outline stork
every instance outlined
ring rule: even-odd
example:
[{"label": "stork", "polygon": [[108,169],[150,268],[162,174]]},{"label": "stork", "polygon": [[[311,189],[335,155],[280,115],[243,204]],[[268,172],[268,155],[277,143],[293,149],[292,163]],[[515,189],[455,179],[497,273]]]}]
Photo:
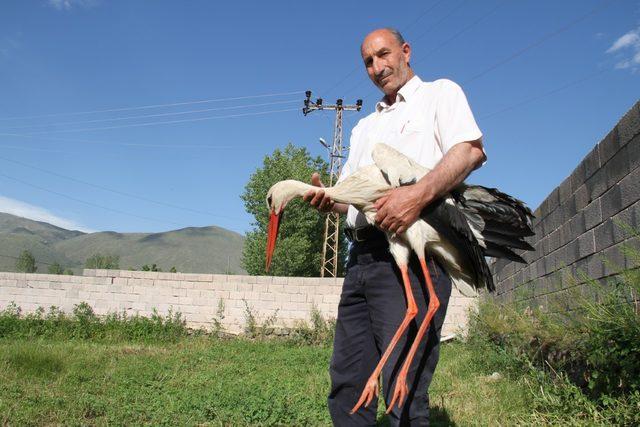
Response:
[{"label": "stork", "polygon": [[[476,289],[484,287],[491,291],[495,288],[485,256],[503,257],[524,262],[511,248],[534,249],[522,238],[533,234],[531,227],[532,212],[521,202],[495,189],[462,184],[423,210],[419,219],[412,224],[400,235],[385,231],[391,253],[400,270],[407,301],[405,316],[367,382],[359,400],[352,410],[352,414],[363,405],[367,406],[378,393],[378,379],[383,367],[407,328],[418,312],[408,275],[408,265],[411,250],[417,254],[429,295],[428,309],[399,373],[387,412],[391,411],[396,403],[400,406],[408,393],[406,382],[408,371],[420,343],[440,304],[436,295],[426,262],[426,252],[432,253],[441,263],[458,290],[465,295],[476,295]],[[376,225],[374,203],[392,188],[413,183],[429,171],[386,144],[377,144],[371,153],[375,164],[360,168],[344,180],[332,187],[323,188],[326,195],[336,202],[350,204],[363,213],[369,224]],[[267,205],[270,212],[266,253],[266,270],[268,271],[276,244],[280,216],[288,202],[295,197],[302,197],[309,191],[318,192],[319,188],[296,180],[285,180],[272,185],[267,195]]]}]

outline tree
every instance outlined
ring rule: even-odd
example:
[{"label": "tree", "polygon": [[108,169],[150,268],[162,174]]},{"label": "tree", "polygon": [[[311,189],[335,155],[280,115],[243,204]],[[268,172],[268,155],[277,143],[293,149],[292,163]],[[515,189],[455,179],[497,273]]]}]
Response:
[{"label": "tree", "polygon": [[37,269],[35,263],[35,259],[31,252],[27,250],[23,250],[17,260],[16,265],[16,270],[19,272],[31,273],[35,273]]},{"label": "tree", "polygon": [[62,267],[58,262],[49,265],[48,270],[48,274],[55,274],[59,275],[63,274],[64,271]]},{"label": "tree", "polygon": [[[246,211],[254,216],[253,230],[247,233],[243,250],[242,265],[250,275],[266,275],[265,268],[266,235],[269,216],[265,201],[268,189],[279,180],[292,179],[309,182],[313,172],[319,171],[323,177],[323,182],[328,183],[327,173],[328,165],[321,157],[312,158],[306,149],[289,144],[283,150],[277,149],[269,156],[265,156],[262,167],[258,168],[251,176],[241,197],[245,204]],[[269,274],[287,276],[319,276],[321,262],[325,216],[319,213],[305,202],[298,198],[288,204],[280,224],[279,236]],[[344,259],[345,249],[344,239],[341,239],[341,259]]]},{"label": "tree", "polygon": [[155,263],[151,265],[146,264],[141,267],[141,271],[146,271],[159,272],[163,271],[160,268],[159,269]]},{"label": "tree", "polygon": [[90,269],[119,269],[119,256],[115,255],[103,254],[97,253],[88,258],[85,263],[85,268]]}]

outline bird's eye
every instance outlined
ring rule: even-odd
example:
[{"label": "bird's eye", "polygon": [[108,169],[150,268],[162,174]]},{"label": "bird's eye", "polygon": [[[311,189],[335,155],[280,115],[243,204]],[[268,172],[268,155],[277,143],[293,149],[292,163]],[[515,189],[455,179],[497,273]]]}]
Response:
[{"label": "bird's eye", "polygon": [[272,196],[270,196],[272,195],[268,196],[267,201],[268,205],[271,206],[272,204]]}]

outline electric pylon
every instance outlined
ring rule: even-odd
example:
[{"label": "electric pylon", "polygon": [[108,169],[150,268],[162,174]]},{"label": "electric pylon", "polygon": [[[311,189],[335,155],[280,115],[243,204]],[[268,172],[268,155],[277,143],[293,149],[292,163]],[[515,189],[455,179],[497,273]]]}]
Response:
[{"label": "electric pylon", "polygon": [[[318,98],[315,102],[311,101],[311,91],[306,91],[306,97],[304,101],[304,106],[302,110],[305,116],[312,111],[321,110],[335,110],[336,112],[333,143],[329,147],[321,138],[320,142],[328,149],[330,166],[329,175],[329,181],[328,185],[331,186],[338,180],[342,166],[342,159],[344,158],[342,140],[342,123],[343,111],[360,111],[362,107],[362,100],[358,99],[355,105],[344,105],[342,99],[337,99],[336,103],[332,105],[324,105],[322,99]],[[320,272],[321,277],[336,277],[338,265],[339,231],[340,219],[337,213],[329,212],[326,217],[321,269]]]}]

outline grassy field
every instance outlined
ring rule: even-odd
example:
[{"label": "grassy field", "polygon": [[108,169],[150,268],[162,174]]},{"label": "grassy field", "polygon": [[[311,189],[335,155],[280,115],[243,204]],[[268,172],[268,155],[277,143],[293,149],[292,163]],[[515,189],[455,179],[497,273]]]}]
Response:
[{"label": "grassy field", "polygon": [[[325,402],[329,385],[328,370],[331,349],[325,346],[299,346],[277,341],[221,340],[204,337],[189,337],[174,343],[155,345],[135,343],[101,343],[74,340],[60,341],[45,339],[30,340],[5,338],[0,340],[0,423],[12,425],[77,424],[250,425],[331,425]],[[525,418],[530,411],[529,390],[525,383],[504,373],[500,379],[493,378],[476,362],[477,354],[460,343],[444,344],[441,361],[432,389],[432,420],[435,425],[511,425]],[[385,425],[384,417],[380,414],[380,424]]]}]

